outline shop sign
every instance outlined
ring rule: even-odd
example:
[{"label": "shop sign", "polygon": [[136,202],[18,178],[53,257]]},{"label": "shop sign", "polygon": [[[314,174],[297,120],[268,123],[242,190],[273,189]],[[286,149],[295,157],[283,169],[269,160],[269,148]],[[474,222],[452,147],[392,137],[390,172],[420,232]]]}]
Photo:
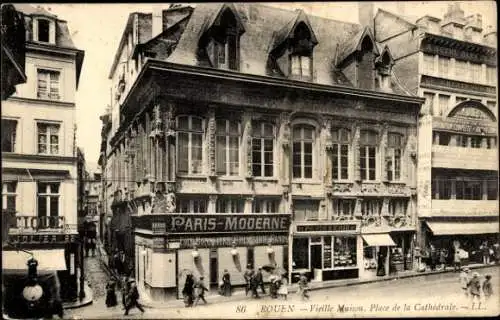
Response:
[{"label": "shop sign", "polygon": [[272,232],[287,231],[290,224],[290,214],[189,214],[166,214],[164,215],[152,215],[135,217],[134,222],[134,228],[153,228],[155,225],[155,231],[165,228],[165,233],[216,233],[239,232]]},{"label": "shop sign", "polygon": [[180,243],[180,249],[192,248],[195,246],[199,248],[225,247],[238,246],[245,246],[268,245],[268,244],[275,245],[286,245],[288,242],[288,235],[252,235],[254,236],[210,237],[193,237],[178,239],[169,239],[169,241]]},{"label": "shop sign", "polygon": [[25,234],[23,235],[9,235],[9,240],[10,244],[59,244],[72,243],[77,241],[77,235],[73,234]]},{"label": "shop sign", "polygon": [[296,231],[299,232],[356,232],[358,228],[357,229],[357,224],[317,224],[315,225],[297,225],[296,227]]},{"label": "shop sign", "polygon": [[481,134],[484,132],[486,134],[495,134],[494,128],[488,126],[484,126],[482,122],[466,121],[460,122],[451,120],[441,121],[436,119],[434,127],[435,129],[448,130],[456,132],[468,133]]}]

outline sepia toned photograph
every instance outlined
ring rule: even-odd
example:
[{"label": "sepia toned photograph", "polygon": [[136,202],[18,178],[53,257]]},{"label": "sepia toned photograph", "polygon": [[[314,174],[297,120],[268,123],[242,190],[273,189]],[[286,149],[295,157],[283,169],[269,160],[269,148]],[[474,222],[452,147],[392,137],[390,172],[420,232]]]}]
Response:
[{"label": "sepia toned photograph", "polygon": [[495,1],[302,2],[180,3],[2,3],[1,12],[2,315],[4,319],[263,319],[472,317],[500,316],[500,245],[498,189],[497,6]]}]

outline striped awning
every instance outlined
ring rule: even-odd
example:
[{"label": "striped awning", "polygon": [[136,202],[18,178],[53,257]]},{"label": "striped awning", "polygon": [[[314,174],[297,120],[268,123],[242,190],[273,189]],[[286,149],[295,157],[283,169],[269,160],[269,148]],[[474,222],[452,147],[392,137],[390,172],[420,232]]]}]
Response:
[{"label": "striped awning", "polygon": [[498,221],[486,222],[480,221],[482,222],[429,222],[425,222],[434,235],[459,235],[484,234],[488,234],[499,233],[499,226]]},{"label": "striped awning", "polygon": [[396,246],[396,244],[388,233],[382,233],[380,234],[376,234],[362,235],[362,237],[368,245],[369,246]]}]

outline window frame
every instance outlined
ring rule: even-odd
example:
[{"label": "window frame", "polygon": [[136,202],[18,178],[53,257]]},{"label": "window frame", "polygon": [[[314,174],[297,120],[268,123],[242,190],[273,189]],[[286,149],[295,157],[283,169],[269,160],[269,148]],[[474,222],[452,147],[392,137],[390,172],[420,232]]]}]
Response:
[{"label": "window frame", "polygon": [[[13,212],[17,212],[17,201],[18,191],[17,193],[18,182],[16,181],[3,181],[2,184],[2,209],[7,211],[8,213],[9,209],[9,198],[13,198],[14,205]],[[8,185],[13,185],[13,187],[14,191],[9,191]]]},{"label": "window frame", "polygon": [[[387,136],[388,140],[385,158],[386,156],[386,164],[387,180],[393,182],[400,182],[403,180],[404,154],[404,150],[405,136],[398,132],[388,132]],[[391,141],[391,136],[398,137],[400,143],[394,142],[393,144]],[[387,166],[387,160],[390,156],[391,158],[390,160],[392,164],[390,170]],[[397,152],[399,153],[399,158],[396,158]],[[386,154],[392,151],[392,155]],[[398,166],[400,170],[397,170]],[[398,171],[399,171],[399,175],[397,175]]]},{"label": "window frame", "polygon": [[[292,125],[292,149],[291,147],[292,159],[291,163],[292,165],[292,180],[296,181],[299,180],[312,180],[315,178],[316,158],[315,154],[317,138],[317,127],[311,123],[305,122],[297,122]],[[306,167],[305,162],[305,144],[310,142],[311,146],[311,177],[306,177],[305,172]],[[295,177],[295,167],[299,167],[294,163],[295,146],[294,148],[295,143],[300,143],[300,175]],[[304,129],[309,127],[312,132],[312,138],[308,140],[304,138]],[[300,139],[296,139],[298,138],[294,134],[296,126],[300,128]]]},{"label": "window frame", "polygon": [[[60,216],[61,210],[61,193],[62,181],[37,181],[37,217],[56,217]],[[46,215],[44,216],[40,215],[40,199],[41,197],[45,198],[46,204]],[[57,198],[57,215],[52,215],[52,206],[51,202],[52,198]],[[39,192],[39,184],[46,184],[45,192]],[[52,192],[52,184],[58,184],[58,188],[57,193]]]},{"label": "window frame", "polygon": [[[64,154],[62,138],[61,129],[62,131],[62,124],[58,122],[47,121],[43,120],[37,120],[36,123],[36,153],[40,155],[58,156]],[[40,135],[40,125],[45,125],[47,129],[45,133],[46,138],[46,142],[44,143],[46,148],[46,152],[40,152],[40,145],[44,145],[39,141]],[[58,141],[56,145],[57,145],[57,153],[52,153],[53,144],[51,141],[52,136],[56,136]],[[57,135],[52,135],[50,131],[49,127],[57,127]]]},{"label": "window frame", "polygon": [[[190,197],[186,197],[184,198],[178,198],[176,205],[177,212],[182,213],[207,213],[208,209],[208,200],[204,197],[194,198]],[[186,207],[185,204],[187,204],[187,211],[184,211],[183,208]],[[202,208],[205,210],[200,210]]]},{"label": "window frame", "polygon": [[[278,198],[265,197],[261,197],[259,198],[255,198],[253,202],[252,203],[252,212],[255,213],[270,213],[272,214],[279,213],[280,209],[280,201],[282,201]],[[269,210],[270,207],[275,207],[275,210]],[[258,206],[260,209],[259,211],[257,208]]]},{"label": "window frame", "polygon": [[[273,123],[262,121],[252,121],[252,143],[251,147],[252,175],[253,177],[266,178],[271,178],[275,176],[275,172],[274,168],[275,164],[275,159],[274,151],[275,153],[276,133],[276,127]],[[268,141],[271,140],[272,151],[265,151],[266,146],[266,142],[270,142]],[[266,125],[271,127],[272,134],[266,137]],[[271,157],[271,163],[266,163],[266,153],[270,153]],[[255,143],[258,140],[260,144],[260,150],[258,151],[254,149]],[[254,162],[254,155],[260,155],[260,162]],[[271,175],[266,175],[266,166],[271,168]],[[260,129],[260,133],[256,135],[255,128],[257,123]],[[260,174],[256,174],[256,166],[260,166]]]},{"label": "window frame", "polygon": [[[233,119],[227,119],[221,118],[216,120],[216,125],[215,140],[216,138],[215,148],[216,174],[219,176],[231,177],[235,177],[240,176],[241,164],[241,134],[242,130],[241,121]],[[223,161],[224,165],[224,172],[219,170],[219,138],[224,137],[224,144],[223,148],[224,152],[224,157]],[[232,138],[237,138],[237,144],[238,148],[236,153],[237,157],[236,161],[232,161],[231,156],[231,151],[234,151],[231,146],[231,142]],[[224,131],[225,130],[224,134],[218,133],[218,123],[223,120],[225,125]],[[231,125],[236,121],[238,130],[237,134],[231,133]],[[231,172],[231,164],[236,164],[236,172]]]},{"label": "window frame", "polygon": [[[379,180],[379,169],[380,161],[379,159],[380,155],[379,144],[380,134],[378,131],[371,129],[361,129],[360,132],[360,139],[359,143],[360,153],[360,177],[362,181],[375,182]],[[363,132],[371,132],[376,134],[375,139],[376,143],[372,144],[362,141]],[[370,168],[370,159],[373,158],[375,163],[373,168]],[[374,157],[370,157],[370,148],[374,148]],[[374,177],[372,180],[370,177],[370,171],[374,171]],[[365,162],[365,167],[363,171],[363,157]],[[362,156],[364,152],[365,156]]]},{"label": "window frame", "polygon": [[[354,217],[354,213],[356,204],[356,199],[352,198],[334,198],[332,202],[333,209],[333,213],[335,216],[344,217]],[[347,205],[349,212],[347,215],[344,210]]]},{"label": "window frame", "polygon": [[[62,69],[56,69],[48,67],[36,67],[37,82],[36,91],[36,95],[37,99],[56,101],[60,101],[64,98],[62,96],[61,83],[63,83],[62,74]],[[40,81],[46,81],[46,94],[41,93],[40,86]],[[53,74],[58,76],[57,81],[52,80],[51,75]],[[52,89],[57,89],[57,93],[52,94]],[[43,74],[47,79],[39,79]],[[57,83],[57,86],[52,87],[53,82]]]},{"label": "window frame", "polygon": [[[178,115],[176,118],[176,174],[181,176],[184,175],[190,176],[197,175],[203,175],[204,171],[204,154],[203,150],[204,146],[205,122],[204,118],[197,115]],[[187,154],[187,161],[188,165],[187,172],[179,172],[179,162],[183,160],[179,158],[181,145],[179,135],[181,134],[187,134],[188,139]],[[199,172],[194,170],[193,171],[193,167],[195,159],[193,159],[193,152],[195,147],[193,145],[193,135],[199,135],[201,139],[201,143],[199,147],[201,156],[201,159],[197,159],[196,161],[200,161],[199,168]],[[199,119],[201,123],[201,131],[196,131],[193,127],[193,119],[195,118]],[[179,127],[179,120],[184,117],[188,119],[188,129]]]},{"label": "window frame", "polygon": [[15,153],[16,151],[17,141],[17,128],[19,123],[18,119],[6,118],[1,118],[3,124],[4,120],[5,122],[9,122],[14,123],[12,127],[13,127],[13,130],[8,134],[10,143],[10,151],[6,149],[4,151],[3,139],[4,131],[7,127],[11,128],[10,124],[9,126],[2,124],[2,149],[1,152],[11,153]]},{"label": "window frame", "polygon": [[[289,72],[292,77],[297,77],[301,79],[312,79],[312,71],[313,61],[312,56],[308,55],[298,54],[291,53],[289,57],[289,63],[290,67]],[[307,66],[310,72],[306,73],[307,69],[303,67],[307,65]],[[308,61],[302,61],[306,59]],[[294,72],[298,70],[298,73]]]},{"label": "window frame", "polygon": [[[215,212],[215,213],[224,214],[232,213],[235,214],[240,214],[244,213],[245,205],[245,201],[243,198],[233,197],[218,197],[216,201]],[[220,208],[224,206],[225,208],[223,209]]]},{"label": "window frame", "polygon": [[[332,181],[350,181],[351,177],[351,172],[352,168],[351,161],[352,139],[351,130],[347,128],[341,127],[336,127],[331,129],[332,133]],[[347,152],[345,156],[347,157],[347,167],[344,168],[342,164],[343,155],[342,152],[343,147],[347,147]],[[342,170],[346,170],[347,175],[345,178],[342,174]],[[336,138],[333,134],[333,132],[337,132]],[[348,137],[345,140],[341,137]]]}]

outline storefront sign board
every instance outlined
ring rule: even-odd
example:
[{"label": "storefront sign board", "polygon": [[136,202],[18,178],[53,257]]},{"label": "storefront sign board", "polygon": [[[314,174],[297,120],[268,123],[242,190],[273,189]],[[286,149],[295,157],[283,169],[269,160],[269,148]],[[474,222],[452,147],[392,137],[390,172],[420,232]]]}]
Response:
[{"label": "storefront sign board", "polygon": [[349,232],[354,233],[358,231],[359,231],[358,225],[356,224],[317,224],[313,225],[297,225],[296,227],[296,231],[297,233],[316,232]]},{"label": "storefront sign board", "polygon": [[175,245],[182,249],[188,248],[192,248],[195,246],[199,248],[209,248],[238,246],[254,246],[271,244],[272,245],[286,245],[288,242],[288,235],[262,235],[240,236],[205,237],[192,237],[169,239],[169,243],[175,243]]}]

